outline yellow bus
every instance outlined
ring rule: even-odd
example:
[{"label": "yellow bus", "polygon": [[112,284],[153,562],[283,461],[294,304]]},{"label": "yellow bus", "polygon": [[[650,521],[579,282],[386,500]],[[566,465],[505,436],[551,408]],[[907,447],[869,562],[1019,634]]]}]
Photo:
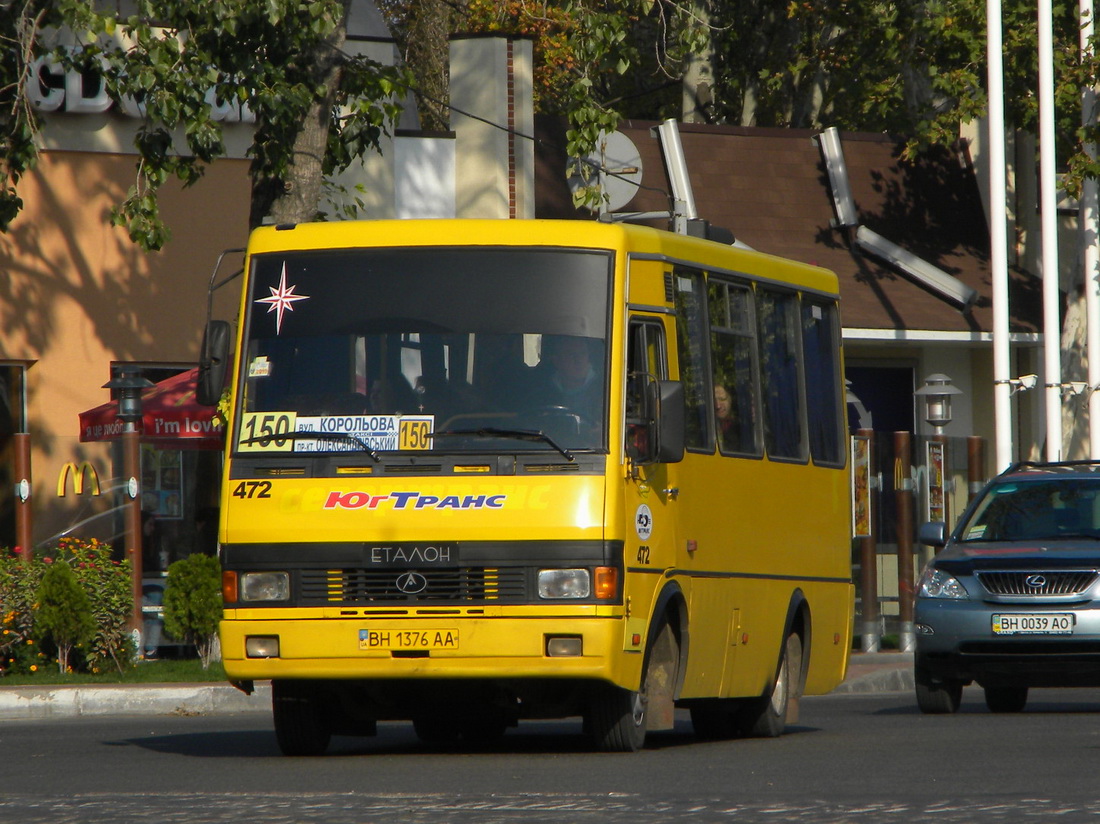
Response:
[{"label": "yellow bus", "polygon": [[845,677],[852,626],[849,493],[836,276],[826,270],[702,239],[639,226],[577,221],[410,220],[302,224],[257,229],[247,245],[235,354],[230,353],[231,326],[215,320],[207,326],[199,393],[210,403],[228,382],[231,398],[219,536],[223,578],[222,655],[229,680],[247,691],[260,679],[271,679],[275,731],[284,754],[321,754],[333,735],[371,735],[379,721],[408,720],[423,741],[489,740],[524,719],[578,717],[597,750],[636,751],[649,731],[672,729],[675,709],[687,709],[699,737],[776,736],[794,718],[800,695],[827,693]]}]

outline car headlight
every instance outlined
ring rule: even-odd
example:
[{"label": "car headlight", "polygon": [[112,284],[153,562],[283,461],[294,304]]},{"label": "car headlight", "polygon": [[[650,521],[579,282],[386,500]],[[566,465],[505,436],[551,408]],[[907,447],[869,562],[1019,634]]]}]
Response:
[{"label": "car headlight", "polygon": [[543,569],[538,572],[538,592],[540,598],[549,599],[579,599],[588,598],[591,593],[591,580],[589,570],[585,569]]},{"label": "car headlight", "polygon": [[278,601],[285,601],[290,599],[290,593],[289,574],[285,572],[249,572],[240,575],[239,596],[241,602]]},{"label": "car headlight", "polygon": [[966,599],[970,596],[960,582],[953,576],[941,570],[933,568],[927,568],[921,576],[917,594],[921,597],[944,599]]}]

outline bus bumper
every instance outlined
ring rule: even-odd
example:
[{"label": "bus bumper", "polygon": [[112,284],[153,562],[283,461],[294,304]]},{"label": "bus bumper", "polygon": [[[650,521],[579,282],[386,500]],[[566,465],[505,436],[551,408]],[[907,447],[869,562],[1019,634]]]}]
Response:
[{"label": "bus bumper", "polygon": [[273,679],[542,678],[593,679],[636,690],[640,680],[642,649],[624,638],[627,623],[621,616],[580,618],[490,618],[391,620],[370,619],[223,620],[220,631],[223,663],[230,681]]}]

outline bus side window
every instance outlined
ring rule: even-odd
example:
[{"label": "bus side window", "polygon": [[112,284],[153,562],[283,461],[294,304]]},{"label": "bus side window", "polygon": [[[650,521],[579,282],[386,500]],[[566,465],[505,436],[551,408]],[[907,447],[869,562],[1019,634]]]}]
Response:
[{"label": "bus side window", "polygon": [[802,338],[804,355],[811,455],[816,463],[842,466],[845,460],[842,430],[842,389],[839,328],[836,303],[811,300],[804,297],[802,304]]},{"label": "bus side window", "polygon": [[757,342],[753,313],[752,293],[748,286],[711,279],[708,285],[716,434],[720,451],[724,454],[756,456],[761,455]]},{"label": "bus side window", "polygon": [[679,373],[678,378],[682,382],[685,401],[686,446],[690,451],[713,451],[712,426],[713,394],[707,378],[706,304],[702,272],[678,268],[674,273],[675,289],[675,308],[677,320],[677,350]]},{"label": "bus side window", "polygon": [[649,386],[654,380],[667,378],[667,373],[663,329],[659,320],[632,320],[629,329],[627,361],[626,408],[625,412],[626,452],[632,459],[641,460],[649,457],[653,444],[649,443],[649,423],[654,412],[649,406]]},{"label": "bus side window", "polygon": [[760,345],[765,447],[769,457],[785,459],[806,460],[806,439],[804,430],[803,397],[799,337],[798,294],[768,289],[758,289],[756,294]]}]

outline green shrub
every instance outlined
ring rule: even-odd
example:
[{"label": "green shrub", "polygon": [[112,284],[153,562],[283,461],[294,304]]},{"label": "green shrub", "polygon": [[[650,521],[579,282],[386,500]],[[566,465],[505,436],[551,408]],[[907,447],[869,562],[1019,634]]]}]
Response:
[{"label": "green shrub", "polygon": [[57,646],[59,671],[65,673],[70,671],[70,655],[75,647],[80,647],[91,641],[96,631],[91,601],[67,562],[58,561],[51,564],[44,574],[37,593],[37,606],[35,612],[35,628],[43,637],[52,639]]},{"label": "green shrub", "polygon": [[222,614],[221,579],[221,567],[216,557],[197,554],[171,564],[168,570],[164,598],[164,625],[169,635],[195,645],[205,670],[214,659],[217,648],[217,633]]},{"label": "green shrub", "polygon": [[30,559],[22,558],[18,549],[0,551],[0,674],[34,674],[47,660],[46,650],[35,626],[37,596],[45,573],[55,561],[62,561],[67,564],[90,602],[95,628],[93,635],[75,654],[70,650],[69,667],[97,673],[112,663],[120,673],[133,665],[133,644],[129,629],[133,603],[130,563],[112,559],[111,547],[94,539],[66,537],[49,549],[40,550]]},{"label": "green shrub", "polygon": [[133,610],[133,587],[130,562],[113,559],[110,545],[91,539],[67,537],[60,540],[56,549],[57,558],[68,562],[81,585],[92,600],[92,612],[96,625],[96,631],[86,648],[87,667],[93,672],[99,672],[112,663],[120,672],[132,664],[135,654],[130,624]]},{"label": "green shrub", "polygon": [[45,662],[45,655],[37,641],[34,631],[34,609],[38,589],[46,567],[41,559],[24,560],[17,549],[0,552],[0,675],[9,673],[32,674]]}]

